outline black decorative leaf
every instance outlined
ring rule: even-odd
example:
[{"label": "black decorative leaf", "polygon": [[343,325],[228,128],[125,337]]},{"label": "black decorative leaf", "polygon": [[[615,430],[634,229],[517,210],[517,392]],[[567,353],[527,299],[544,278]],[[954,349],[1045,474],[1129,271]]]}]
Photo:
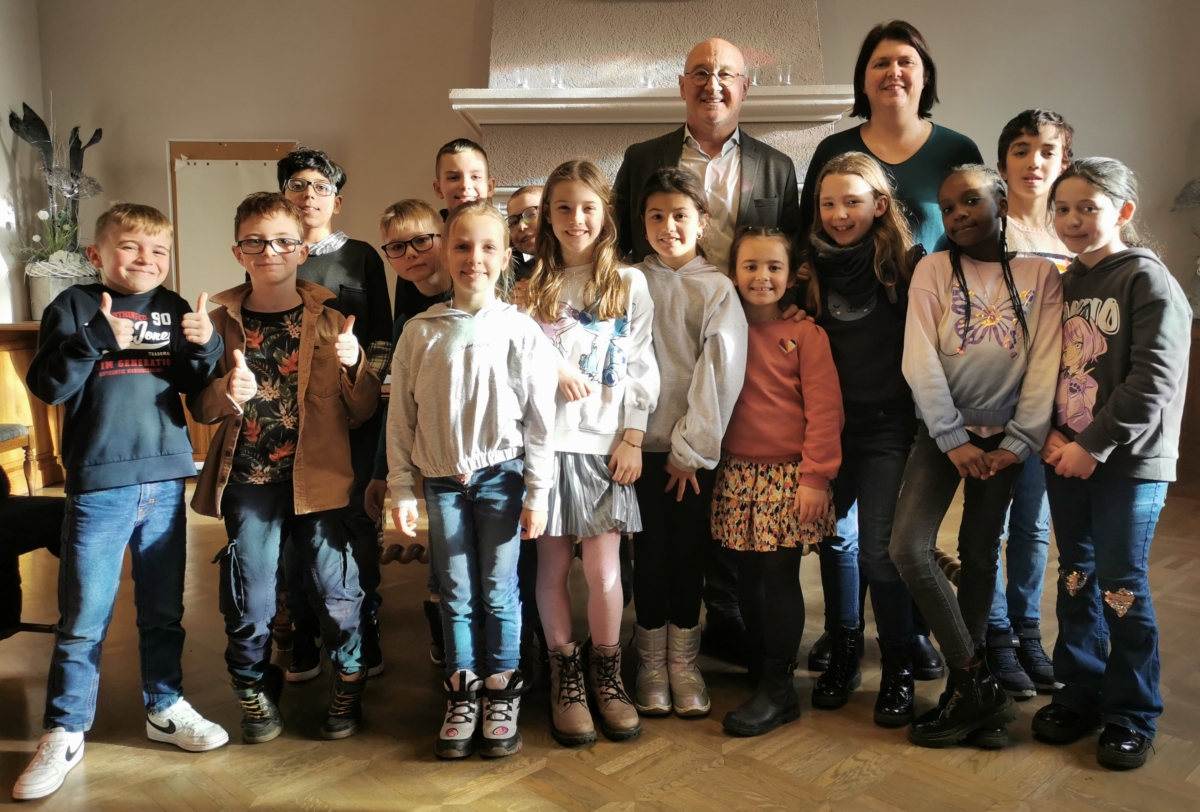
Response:
[{"label": "black decorative leaf", "polygon": [[48,128],[40,116],[27,104],[23,104],[23,118],[18,118],[15,112],[10,110],[9,119],[9,126],[17,136],[26,141],[40,153],[44,168],[48,170],[54,166],[53,151],[53,146]]}]

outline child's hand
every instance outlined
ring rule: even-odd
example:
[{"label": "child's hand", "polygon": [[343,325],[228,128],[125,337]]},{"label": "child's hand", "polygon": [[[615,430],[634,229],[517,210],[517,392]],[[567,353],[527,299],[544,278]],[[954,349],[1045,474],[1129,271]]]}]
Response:
[{"label": "child's hand", "polygon": [[382,515],[387,491],[387,484],[385,480],[371,478],[364,492],[364,510],[373,522],[378,523]]},{"label": "child's hand", "polygon": [[112,316],[112,298],[106,291],[101,294],[100,312],[107,321],[114,335],[119,350],[125,350],[132,344],[134,333],[134,325],[131,320]]},{"label": "child's hand", "polygon": [[393,508],[391,512],[392,520],[394,526],[398,531],[407,536],[412,537],[416,537],[416,530],[418,514],[415,504],[406,506]]},{"label": "child's hand", "polygon": [[342,330],[337,339],[335,346],[336,354],[341,365],[350,368],[358,364],[360,353],[358,341],[352,331],[355,318],[352,314],[346,320]]},{"label": "child's hand", "polygon": [[544,532],[547,521],[547,511],[539,511],[523,508],[521,513],[519,522],[522,529],[520,538],[525,540],[538,538]]},{"label": "child's hand", "polygon": [[1060,432],[1057,429],[1051,428],[1040,452],[1040,455],[1043,461],[1050,462],[1049,457],[1061,447],[1067,445],[1070,441]]},{"label": "child's hand", "polygon": [[[626,432],[627,437],[621,441],[611,457],[607,467],[612,474],[612,480],[619,485],[629,485],[634,483],[640,476],[642,470],[641,431],[630,430]],[[637,436],[628,437],[632,434]]]},{"label": "child's hand", "polygon": [[586,376],[559,364],[559,387],[568,402],[578,401],[591,395],[595,390],[595,386]]},{"label": "child's hand", "polygon": [[795,304],[791,304],[781,312],[779,320],[791,320],[798,323],[806,320],[812,322],[813,318]]},{"label": "child's hand", "polygon": [[969,442],[947,452],[948,456],[957,469],[961,478],[971,477],[986,480],[991,476],[990,463],[984,451]]},{"label": "child's hand", "polygon": [[199,345],[205,345],[211,340],[213,329],[211,320],[206,309],[208,294],[203,292],[199,298],[195,312],[185,314],[181,320],[182,333],[187,341]]},{"label": "child's hand", "polygon": [[1076,442],[1069,442],[1050,454],[1046,461],[1047,463],[1055,466],[1055,473],[1064,477],[1078,477],[1085,480],[1089,478],[1095,470],[1098,464],[1098,460]]},{"label": "child's hand", "polygon": [[247,365],[242,351],[235,349],[233,353],[235,365],[228,379],[228,395],[237,404],[243,404],[255,396],[257,392],[257,383],[254,375]]},{"label": "child's hand", "polygon": [[669,480],[663,492],[669,492],[675,489],[677,502],[681,502],[686,491],[686,485],[690,483],[695,493],[700,495],[700,488],[694,471],[688,472],[682,471],[674,466],[668,458],[665,468],[669,475]]},{"label": "child's hand", "polygon": [[528,291],[529,279],[521,279],[516,282],[510,294],[510,303],[522,310],[524,310],[528,302]]},{"label": "child's hand", "polygon": [[1001,470],[1020,461],[1017,456],[1007,449],[998,449],[985,454],[989,468],[989,476],[994,476]]},{"label": "child's hand", "polygon": [[829,505],[829,495],[827,490],[800,485],[797,489],[793,507],[793,511],[797,516],[799,523],[808,524],[819,520],[828,513]]}]

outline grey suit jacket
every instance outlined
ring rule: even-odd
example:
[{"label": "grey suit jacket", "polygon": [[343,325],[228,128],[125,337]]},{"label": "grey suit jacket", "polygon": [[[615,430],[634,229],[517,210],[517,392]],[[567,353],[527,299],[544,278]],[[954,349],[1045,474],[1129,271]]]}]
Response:
[{"label": "grey suit jacket", "polygon": [[[800,230],[800,213],[795,166],[787,155],[748,135],[741,130],[741,191],[736,226],[758,226],[779,228],[796,240]],[[645,183],[659,168],[680,165],[684,139],[684,127],[674,132],[628,147],[617,175],[614,192],[620,251],[635,264],[654,251],[646,240],[644,225],[636,210]]]}]

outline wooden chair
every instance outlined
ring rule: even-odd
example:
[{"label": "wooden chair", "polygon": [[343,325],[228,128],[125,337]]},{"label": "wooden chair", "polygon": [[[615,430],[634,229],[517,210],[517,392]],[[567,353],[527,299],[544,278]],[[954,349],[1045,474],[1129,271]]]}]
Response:
[{"label": "wooden chair", "polygon": [[33,458],[31,444],[31,427],[18,424],[0,424],[0,453],[21,448],[24,449],[23,471],[26,481],[28,495],[34,496],[33,469]]}]

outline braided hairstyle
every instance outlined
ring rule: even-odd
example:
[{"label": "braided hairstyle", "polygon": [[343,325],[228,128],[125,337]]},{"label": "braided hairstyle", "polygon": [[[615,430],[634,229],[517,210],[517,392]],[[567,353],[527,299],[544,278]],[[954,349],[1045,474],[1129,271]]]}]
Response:
[{"label": "braided hairstyle", "polygon": [[[1000,260],[1005,286],[1027,350],[1029,342],[1029,331],[1020,293],[1017,289],[1009,260],[1007,241],[1007,216],[1002,214],[999,240]],[[966,309],[962,319],[961,342],[956,354],[964,354],[971,315],[971,295],[968,289],[962,264],[963,249],[946,235],[950,243],[949,255],[954,279],[962,291]],[[959,174],[977,175],[986,181],[986,185],[994,200],[999,201],[1007,198],[1007,186],[997,171],[982,164],[965,164],[953,168],[946,178]]]}]

